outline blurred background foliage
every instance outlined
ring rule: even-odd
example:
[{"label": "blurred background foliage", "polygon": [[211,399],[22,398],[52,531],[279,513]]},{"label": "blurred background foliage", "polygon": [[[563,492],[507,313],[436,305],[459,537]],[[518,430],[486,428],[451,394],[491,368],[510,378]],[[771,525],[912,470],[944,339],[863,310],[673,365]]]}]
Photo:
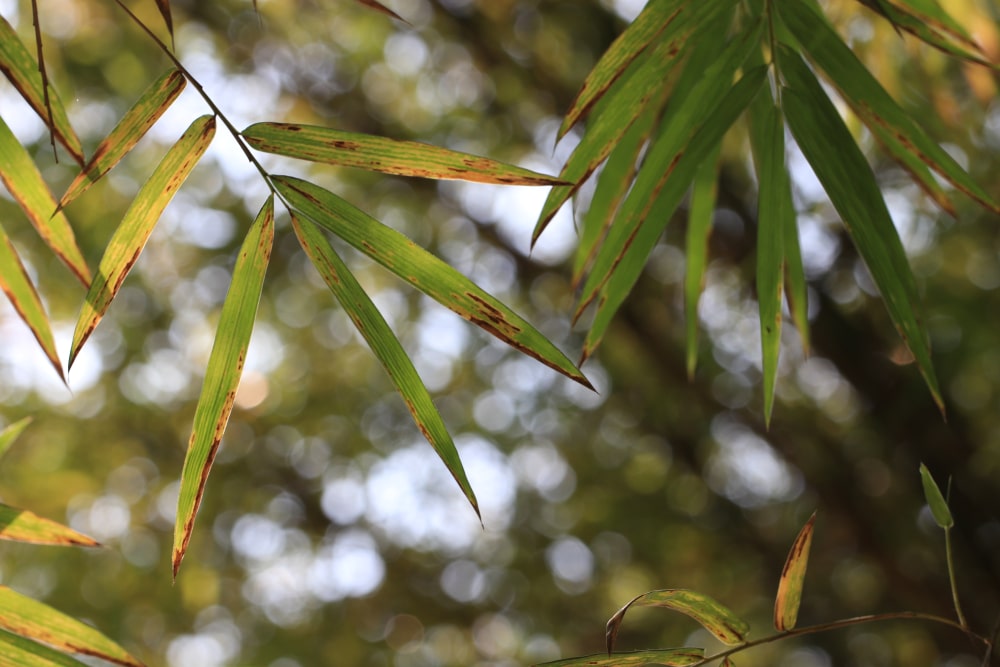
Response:
[{"label": "blurred background foliage", "polygon": [[[917,275],[949,416],[944,421],[896,337],[869,277],[801,156],[791,156],[802,246],[810,288],[813,354],[805,359],[793,328],[785,327],[775,416],[769,432],[763,426],[754,284],[755,190],[746,144],[726,144],[707,286],[700,307],[702,341],[698,375],[687,381],[682,338],[683,215],[670,228],[596,357],[583,368],[600,393],[591,393],[498,343],[353,254],[351,264],[408,349],[452,430],[483,509],[483,529],[357,334],[307,261],[282,217],[246,370],[185,565],[170,585],[169,546],[178,480],[198,390],[239,241],[268,193],[230,138],[221,134],[162,218],[143,256],[71,373],[67,392],[10,306],[0,303],[0,420],[36,419],[0,466],[2,500],[57,519],[104,542],[105,549],[70,551],[5,544],[0,551],[0,581],[94,624],[152,666],[519,665],[602,650],[604,620],[633,595],[655,588],[691,588],[710,595],[751,620],[753,638],[768,633],[775,588],[788,545],[813,509],[820,513],[799,623],[899,609],[951,614],[941,535],[922,500],[918,463],[950,483],[960,590],[971,625],[986,634],[1000,612],[1000,302],[1000,241],[994,217],[962,200],[957,221],[936,210],[855,124],[874,164]],[[173,0],[177,54],[240,128],[259,120],[290,120],[424,141],[557,173],[574,140],[552,147],[560,119],[587,71],[642,4],[637,0],[397,0],[387,2],[410,26],[351,2],[295,0],[246,0]],[[581,337],[568,323],[573,300],[564,263],[575,240],[566,210],[529,258],[526,248],[545,191],[400,179],[319,166],[308,175],[435,251],[575,354]],[[888,89],[998,198],[1000,115],[993,78],[904,38],[856,1],[829,1],[828,13]],[[168,62],[113,4],[91,0],[40,0],[39,11],[51,75],[89,152]],[[966,667],[982,660],[959,633],[912,623],[888,623],[759,648],[739,658],[740,664]],[[132,196],[166,148],[205,106],[189,89],[122,165],[66,210],[92,267]],[[35,234],[3,191],[0,216],[41,287],[64,353],[84,292]],[[660,610],[635,610],[623,626],[619,648],[713,645],[690,620]],[[54,162],[44,127],[4,81],[0,107],[58,194],[76,174],[70,161]],[[995,2],[964,0],[947,6],[997,60],[1000,56]],[[0,11],[32,44],[30,2],[0,0]],[[152,1],[128,3],[153,26],[163,25]],[[272,171],[302,173],[303,165],[263,156]]]}]

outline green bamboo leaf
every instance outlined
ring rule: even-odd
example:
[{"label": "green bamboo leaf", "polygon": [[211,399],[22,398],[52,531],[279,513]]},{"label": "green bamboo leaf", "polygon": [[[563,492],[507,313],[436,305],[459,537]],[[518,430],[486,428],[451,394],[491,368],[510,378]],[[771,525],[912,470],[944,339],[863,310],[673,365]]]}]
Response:
[{"label": "green bamboo leaf", "polygon": [[922,462],[919,467],[925,498],[937,524],[942,528],[946,529],[950,528],[954,525],[954,521],[948,505],[940,489],[934,480],[928,468]]},{"label": "green bamboo leaf", "polygon": [[97,275],[91,284],[75,329],[69,359],[70,368],[82,347],[106,312],[125,278],[137,260],[162,212],[187,177],[211,142],[215,131],[215,116],[206,115],[196,119],[178,141],[167,153],[136,196],[113,235],[100,261]]},{"label": "green bamboo leaf", "polygon": [[56,211],[56,202],[32,158],[0,117],[0,177],[10,194],[18,203],[43,240],[73,273],[83,285],[90,286],[91,274],[77,245],[73,231],[65,215]]},{"label": "green bamboo leaf", "polygon": [[172,554],[172,568],[175,579],[191,537],[194,522],[204,493],[206,482],[232,410],[246,356],[274,237],[274,211],[272,195],[266,201],[246,236],[235,264],[231,284],[221,311],[215,339],[206,369],[204,381],[194,416],[194,422],[181,477]]},{"label": "green bamboo leaf", "polygon": [[417,426],[439,455],[478,515],[479,511],[478,503],[454,443],[441,417],[411,360],[379,311],[319,228],[310,223],[302,225],[293,212],[292,217],[293,227],[301,245],[320,274],[383,366],[402,397]]},{"label": "green bamboo leaf", "polygon": [[38,63],[21,41],[16,32],[6,19],[0,16],[0,69],[19,92],[24,100],[33,108],[47,126],[50,126],[49,109],[51,109],[52,121],[50,129],[55,137],[67,150],[77,163],[82,165],[84,160],[82,145],[71,125],[64,107],[55,91],[49,87],[47,109],[45,90]]},{"label": "green bamboo leaf", "polygon": [[936,0],[887,0],[894,8],[909,15],[940,33],[949,35],[957,41],[962,43],[970,49],[983,53],[982,47],[972,38],[965,28],[947,13]]},{"label": "green bamboo leaf", "polygon": [[935,401],[943,412],[944,405],[930,357],[929,338],[916,313],[918,298],[915,282],[900,239],[891,219],[873,173],[842,119],[816,79],[799,56],[782,45],[779,63],[782,74],[793,87],[784,90],[782,105],[789,126],[800,148],[842,219],[881,293],[891,319],[911,352]]},{"label": "green bamboo leaf", "polygon": [[798,331],[804,354],[808,355],[810,350],[810,336],[808,314],[808,291],[801,253],[796,216],[794,214],[794,204],[788,206],[793,213],[784,219],[784,226],[782,230],[785,268],[785,293],[786,299],[793,323]]},{"label": "green bamboo leaf", "polygon": [[793,630],[797,622],[803,587],[806,572],[816,516],[815,511],[798,534],[788,554],[780,579],[774,607],[774,626],[779,631]]},{"label": "green bamboo leaf", "polygon": [[667,164],[673,163],[666,172],[656,172],[657,167],[647,154],[647,161],[623,207],[623,212],[635,194],[646,169],[651,169],[658,182],[642,194],[653,199],[651,203],[636,202],[631,209],[643,208],[637,217],[625,216],[619,211],[619,220],[626,220],[628,224],[616,224],[599,254],[592,275],[607,266],[613,275],[601,285],[597,311],[586,338],[582,354],[584,360],[588,358],[598,346],[614,315],[625,299],[638,278],[649,255],[687,190],[698,166],[716,149],[728,129],[760,90],[766,78],[767,68],[763,66],[748,71],[717,103],[711,106],[712,112],[681,153],[674,154]]},{"label": "green bamboo leaf", "polygon": [[698,304],[704,285],[709,237],[711,232],[718,187],[719,165],[719,149],[697,167],[693,180],[692,190],[685,246],[685,306],[686,328],[686,366],[689,379],[693,379],[696,370],[698,346]]},{"label": "green bamboo leaf", "polygon": [[749,625],[728,609],[707,595],[684,589],[663,589],[648,592],[635,597],[615,613],[608,621],[606,631],[606,641],[608,653],[612,651],[625,614],[631,607],[649,606],[667,608],[687,615],[699,623],[720,641],[728,645],[736,645],[746,641]]},{"label": "green bamboo leaf", "polygon": [[0,431],[0,458],[4,455],[13,443],[34,419],[31,417],[25,417],[18,421],[8,425]]},{"label": "green bamboo leaf", "polygon": [[90,626],[76,620],[45,604],[22,595],[5,586],[0,586],[0,628],[6,631],[28,639],[41,642],[62,651],[97,657],[112,663],[129,667],[142,667],[142,663],[132,656],[120,646]]},{"label": "green bamboo leaf", "polygon": [[186,80],[180,71],[172,70],[161,77],[147,88],[136,103],[130,108],[109,135],[100,143],[92,157],[70,185],[58,204],[60,209],[75,199],[116,165],[140,140],[170,106],[183,90]]},{"label": "green bamboo leaf", "polygon": [[704,650],[700,648],[684,647],[678,648],[658,649],[615,653],[611,655],[605,654],[596,654],[542,663],[535,667],[640,667],[646,665],[663,665],[669,667],[683,667],[704,661]]},{"label": "green bamboo leaf", "polygon": [[516,185],[551,185],[563,183],[560,179],[490,159],[413,141],[405,141],[365,134],[346,132],[323,127],[282,123],[257,123],[245,129],[241,134],[251,146],[262,151],[315,162],[352,167],[396,175],[436,179],[461,180],[485,183]]},{"label": "green bamboo leaf", "polygon": [[61,378],[65,380],[48,317],[40,298],[17,252],[4,230],[0,226],[0,288],[6,295],[15,310],[31,331],[39,345]]},{"label": "green bamboo leaf", "polygon": [[7,632],[0,631],[0,667],[86,667],[84,664],[51,648]]},{"label": "green bamboo leaf", "polygon": [[808,36],[798,38],[806,54],[825,75],[875,136],[912,175],[918,184],[947,211],[954,214],[954,208],[928,170],[932,168],[961,191],[992,211],[1000,212],[998,205],[939,144],[929,137],[917,123],[902,109],[840,38],[823,16],[800,0],[784,0],[780,6],[780,16],[794,34]]},{"label": "green bamboo leaf", "polygon": [[[860,0],[865,4],[887,19],[897,31],[901,29],[915,36],[931,46],[953,56],[992,68],[993,64],[986,60],[979,45],[938,22],[932,17],[925,16],[887,0],[875,0],[875,7],[872,0]],[[956,39],[966,45],[962,46],[953,43]]]},{"label": "green bamboo leaf", "polygon": [[402,234],[384,225],[336,195],[308,182],[288,176],[274,176],[272,180],[278,192],[296,211],[316,224],[329,230],[427,295],[506,343],[588,388],[592,388],[589,382],[559,349],[521,317],[435,256],[415,244]]},{"label": "green bamboo leaf", "polygon": [[0,539],[19,542],[61,546],[76,546],[89,547],[100,546],[97,542],[89,537],[53,521],[38,516],[31,512],[0,504]]}]

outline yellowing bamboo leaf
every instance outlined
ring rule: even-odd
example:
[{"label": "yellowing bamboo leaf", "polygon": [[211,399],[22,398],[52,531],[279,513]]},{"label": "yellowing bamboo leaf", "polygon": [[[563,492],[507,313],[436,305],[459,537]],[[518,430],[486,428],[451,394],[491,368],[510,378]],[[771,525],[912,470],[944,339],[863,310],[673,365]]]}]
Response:
[{"label": "yellowing bamboo leaf", "polygon": [[6,631],[28,639],[41,642],[62,651],[97,657],[112,663],[129,667],[142,667],[143,663],[132,656],[120,646],[90,626],[78,621],[43,603],[20,594],[5,586],[0,586],[0,628]]},{"label": "yellowing bamboo leaf", "polygon": [[322,277],[383,366],[405,403],[418,428],[439,455],[478,515],[479,511],[478,503],[454,443],[430,395],[407,354],[379,311],[319,228],[309,222],[302,224],[293,212],[292,217],[293,227],[301,245]]},{"label": "yellowing bamboo leaf", "polygon": [[62,208],[80,195],[116,165],[138,142],[164,113],[183,90],[186,81],[181,71],[173,70],[161,77],[147,88],[136,103],[130,108],[109,135],[100,143],[92,157],[70,185],[60,200],[58,208]]},{"label": "yellowing bamboo leaf", "polygon": [[323,127],[282,123],[257,123],[245,129],[241,134],[251,146],[262,151],[310,161],[357,168],[396,175],[433,179],[456,180],[513,185],[551,185],[563,183],[560,179],[490,159],[418,142],[398,140],[379,136],[341,131]]},{"label": "yellowing bamboo leaf", "polygon": [[86,667],[83,663],[48,647],[10,633],[0,631],[0,667]]},{"label": "yellowing bamboo leaf", "polygon": [[162,212],[206,150],[215,133],[215,117],[206,115],[195,120],[174,146],[170,149],[136,196],[113,235],[100,261],[97,275],[90,286],[75,329],[69,359],[70,367],[80,350],[106,312],[128,273],[136,262]]},{"label": "yellowing bamboo leaf", "polygon": [[542,663],[536,667],[639,667],[647,665],[661,665],[669,667],[684,667],[702,662],[704,658],[704,650],[699,648],[684,647],[678,648],[658,649],[615,653],[611,655],[605,654],[597,654]]},{"label": "yellowing bamboo leaf", "polygon": [[685,292],[686,344],[686,366],[689,379],[694,379],[697,362],[699,320],[697,311],[700,295],[704,287],[708,246],[717,194],[719,171],[718,150],[698,166],[693,179],[692,190],[685,245]]},{"label": "yellowing bamboo leaf", "polygon": [[946,529],[951,528],[954,524],[954,520],[946,500],[926,465],[921,462],[919,470],[925,497],[936,523],[942,528]]},{"label": "yellowing bamboo leaf", "polygon": [[418,246],[402,234],[386,226],[331,192],[302,180],[286,176],[274,176],[272,180],[278,192],[296,211],[316,224],[329,230],[435,300],[504,342],[588,388],[593,388],[584,376],[560,350],[526,321],[440,259]]},{"label": "yellowing bamboo leaf", "polygon": [[651,591],[635,597],[615,613],[608,621],[606,631],[607,650],[609,654],[613,652],[615,642],[626,612],[632,607],[651,606],[671,609],[687,615],[699,623],[720,641],[728,645],[736,645],[746,641],[749,625],[715,600],[706,595],[683,589],[663,589]]},{"label": "yellowing bamboo leaf", "polygon": [[175,578],[189,543],[208,477],[232,410],[246,356],[274,237],[273,196],[268,198],[245,237],[233,271],[232,281],[221,311],[215,339],[206,369],[204,381],[194,416],[194,422],[181,477],[172,554],[172,569]]},{"label": "yellowing bamboo leaf", "polygon": [[802,594],[804,579],[806,572],[816,516],[815,511],[798,534],[790,550],[780,577],[774,610],[774,626],[779,631],[791,630],[796,626]]},{"label": "yellowing bamboo leaf", "polygon": [[69,528],[50,520],[38,516],[31,512],[0,504],[0,539],[19,542],[63,546],[78,546],[87,547],[100,546],[95,540]]},{"label": "yellowing bamboo leaf", "polygon": [[[50,85],[47,96],[38,63],[21,41],[16,32],[6,19],[0,16],[0,69],[19,92],[24,100],[32,107],[50,129],[55,137],[67,150],[77,163],[82,165],[84,160],[81,142],[70,124],[64,107],[57,94]],[[49,117],[51,109],[52,123]]]},{"label": "yellowing bamboo leaf", "polygon": [[65,380],[47,315],[36,290],[12,243],[0,226],[0,289],[4,292],[17,313],[29,328],[61,379]]},{"label": "yellowing bamboo leaf", "polygon": [[18,421],[8,425],[0,431],[0,456],[3,456],[13,443],[21,434],[32,421],[33,417],[25,417]]},{"label": "yellowing bamboo leaf", "polygon": [[43,240],[73,273],[84,286],[90,286],[91,274],[77,245],[73,231],[65,215],[61,212],[56,212],[56,202],[32,158],[11,131],[0,117],[0,177],[10,194],[18,203]]}]

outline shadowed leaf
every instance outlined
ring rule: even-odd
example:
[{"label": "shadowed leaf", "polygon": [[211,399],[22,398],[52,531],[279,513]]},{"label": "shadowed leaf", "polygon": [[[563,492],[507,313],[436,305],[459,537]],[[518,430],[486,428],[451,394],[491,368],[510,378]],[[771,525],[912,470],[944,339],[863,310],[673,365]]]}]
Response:
[{"label": "shadowed leaf", "polygon": [[432,298],[506,343],[588,388],[592,388],[589,382],[561,351],[526,321],[440,259],[428,252],[400,233],[386,226],[331,192],[302,180],[286,176],[274,176],[273,181],[276,188],[295,210],[316,224],[329,230]]},{"label": "shadowed leaf", "polygon": [[919,470],[925,498],[930,508],[935,521],[939,527],[947,529],[954,525],[954,520],[946,500],[926,465],[921,462]]},{"label": "shadowed leaf", "polygon": [[0,667],[86,667],[83,663],[53,649],[10,633],[0,631]]},{"label": "shadowed leaf", "polygon": [[356,0],[358,3],[373,9],[404,23],[409,23],[395,12],[376,0]]},{"label": "shadowed leaf", "polygon": [[130,655],[120,646],[93,628],[62,613],[45,604],[22,595],[5,586],[0,586],[0,628],[31,640],[39,641],[59,650],[101,658],[111,663],[132,667],[142,667],[142,663]]},{"label": "shadowed leaf", "polygon": [[294,230],[309,258],[381,363],[399,392],[419,429],[438,453],[478,515],[478,503],[454,443],[440,415],[409,357],[379,311],[319,228],[311,223],[301,224],[293,213],[292,219]]},{"label": "shadowed leaf", "polygon": [[173,23],[170,5],[170,0],[156,0],[157,7],[164,21],[172,42],[175,34],[174,33]]},{"label": "shadowed leaf", "polygon": [[136,196],[113,235],[100,261],[97,275],[92,282],[75,329],[69,359],[70,366],[114,299],[125,278],[137,260],[162,212],[210,144],[215,132],[215,120],[213,116],[204,116],[195,120],[174,146],[170,149]]},{"label": "shadowed leaf", "polygon": [[245,129],[242,134],[249,144],[259,150],[294,158],[397,175],[432,179],[461,180],[485,183],[516,185],[550,185],[562,183],[560,179],[490,159],[418,142],[397,140],[378,136],[339,131],[323,127],[282,123],[257,123]]},{"label": "shadowed leaf", "polygon": [[205,376],[195,413],[193,427],[182,472],[176,517],[172,555],[172,568],[175,579],[189,542],[210,471],[231,413],[244,364],[274,238],[274,212],[272,195],[266,201],[245,238],[233,270],[232,280],[220,314],[216,336],[206,369]]},{"label": "shadowed leaf", "polygon": [[[24,100],[31,106],[50,129],[53,135],[66,149],[78,164],[82,165],[84,160],[81,142],[70,124],[64,107],[54,90],[49,87],[47,96],[38,64],[6,19],[0,16],[0,69],[19,92]],[[52,123],[48,122],[51,109]],[[48,98],[48,109],[46,104]]]},{"label": "shadowed leaf", "polygon": [[699,648],[684,647],[680,648],[658,649],[616,653],[612,655],[604,654],[597,654],[542,663],[535,667],[639,667],[645,665],[662,665],[670,667],[684,667],[700,662],[704,659],[704,650]]},{"label": "shadowed leaf", "polygon": [[634,598],[615,613],[608,621],[606,631],[606,644],[609,655],[613,650],[615,642],[626,612],[632,607],[647,606],[667,608],[683,613],[697,621],[720,641],[728,645],[736,645],[744,642],[749,629],[748,624],[718,602],[707,596],[693,591],[681,589],[663,589],[648,592]]},{"label": "shadowed leaf", "polygon": [[796,626],[816,516],[815,511],[798,534],[788,554],[780,579],[774,607],[774,626],[779,631],[791,630]]},{"label": "shadowed leaf", "polygon": [[69,528],[50,520],[38,516],[31,512],[0,504],[0,539],[19,542],[63,546],[80,546],[87,547],[100,546],[95,540]]},{"label": "shadowed leaf", "polygon": [[697,309],[701,293],[704,287],[709,236],[711,232],[718,187],[719,166],[718,150],[699,165],[694,175],[685,245],[685,293],[686,343],[686,368],[689,379],[693,379],[697,363],[699,319]]},{"label": "shadowed leaf", "polygon": [[60,212],[56,213],[56,202],[32,158],[4,122],[0,117],[0,177],[12,197],[16,200],[48,247],[62,260],[84,286],[90,286],[91,274],[77,245],[73,231],[65,215]]},{"label": "shadowed leaf", "polygon": [[70,185],[58,204],[60,209],[75,199],[109,171],[134,147],[169,107],[174,100],[179,96],[185,85],[185,79],[182,73],[176,70],[172,70],[150,85],[105,139],[100,143],[92,157]]},{"label": "shadowed leaf", "polygon": [[14,442],[34,419],[31,417],[25,417],[18,421],[10,424],[0,431],[0,457],[3,456]]}]

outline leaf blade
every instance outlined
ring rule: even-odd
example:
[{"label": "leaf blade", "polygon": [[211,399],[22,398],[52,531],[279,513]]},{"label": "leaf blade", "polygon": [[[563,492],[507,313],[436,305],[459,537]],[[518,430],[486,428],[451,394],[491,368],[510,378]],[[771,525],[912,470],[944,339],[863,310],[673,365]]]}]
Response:
[{"label": "leaf blade", "polygon": [[803,587],[806,572],[816,516],[815,511],[798,534],[788,554],[781,575],[775,601],[774,612],[774,626],[779,631],[793,630],[797,622]]},{"label": "leaf blade", "polygon": [[58,546],[72,546],[91,547],[100,546],[98,542],[89,537],[51,520],[40,517],[32,512],[0,504],[0,539],[10,541]]},{"label": "leaf blade", "polygon": [[611,653],[626,612],[632,607],[649,606],[665,608],[680,612],[695,620],[722,642],[728,645],[737,645],[746,641],[749,625],[728,609],[707,595],[684,589],[661,589],[648,592],[635,597],[620,609],[609,619],[606,630],[607,650]]},{"label": "leaf blade", "polygon": [[604,654],[596,654],[541,663],[535,667],[639,667],[645,665],[663,665],[669,667],[683,667],[704,661],[704,650],[699,648],[684,647],[680,648],[657,649],[628,652],[620,652],[612,655]]},{"label": "leaf blade", "polygon": [[0,457],[2,457],[16,440],[33,420],[33,418],[29,416],[8,425],[2,430],[0,430]]},{"label": "leaf blade", "polygon": [[693,178],[691,201],[685,243],[685,280],[684,284],[686,339],[685,348],[686,368],[689,379],[693,379],[697,365],[699,320],[698,315],[698,304],[704,285],[707,262],[708,245],[717,195],[719,170],[718,151],[700,164]]},{"label": "leaf blade", "polygon": [[50,648],[14,634],[0,631],[0,667],[86,667],[83,663]]},{"label": "leaf blade", "polygon": [[945,529],[951,528],[954,524],[954,520],[947,502],[945,498],[926,465],[921,463],[919,469],[923,489],[926,501],[938,526]]}]

